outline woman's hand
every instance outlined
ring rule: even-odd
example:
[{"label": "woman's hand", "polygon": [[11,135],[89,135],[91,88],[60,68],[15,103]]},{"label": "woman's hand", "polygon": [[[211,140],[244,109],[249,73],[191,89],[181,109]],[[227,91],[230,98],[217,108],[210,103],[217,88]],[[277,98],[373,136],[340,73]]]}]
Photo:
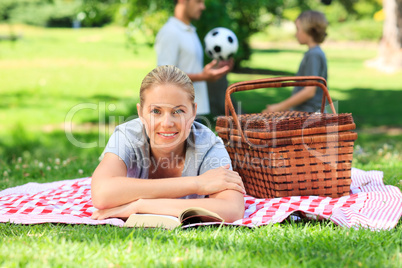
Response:
[{"label": "woman's hand", "polygon": [[242,180],[238,173],[229,169],[229,164],[224,166],[214,169],[208,171],[203,174],[196,177],[197,189],[197,194],[202,195],[208,195],[224,191],[225,190],[235,190],[244,194],[246,193]]}]

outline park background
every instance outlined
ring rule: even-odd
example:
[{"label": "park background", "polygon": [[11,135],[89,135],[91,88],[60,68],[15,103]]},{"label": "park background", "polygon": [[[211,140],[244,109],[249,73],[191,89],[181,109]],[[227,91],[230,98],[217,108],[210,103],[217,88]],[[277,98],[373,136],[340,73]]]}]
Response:
[{"label": "park background", "polygon": [[[90,176],[99,162],[98,158],[114,128],[118,124],[135,117],[140,81],[156,65],[156,56],[152,46],[156,32],[171,14],[173,5],[170,1],[110,0],[0,0],[0,190],[30,182],[46,182]],[[325,13],[330,23],[328,37],[322,47],[327,56],[329,69],[328,86],[339,113],[353,113],[359,137],[355,144],[353,166],[365,170],[383,170],[385,183],[402,188],[402,105],[402,71],[394,66],[379,66],[378,61],[383,34],[385,14],[381,0],[333,0],[328,6],[318,0],[232,1],[207,1],[202,20],[195,22],[201,41],[208,30],[217,26],[228,27],[236,33],[241,43],[236,59],[236,68],[228,76],[229,83],[269,77],[294,75],[307,48],[296,43],[293,21],[302,10],[316,9]],[[75,226],[57,225],[19,226],[0,224],[1,241],[0,263],[5,266],[79,266],[91,264],[95,266],[127,266],[134,260],[146,266],[212,266],[218,258],[224,266],[331,266],[398,267],[402,261],[402,227],[400,223],[391,231],[350,230],[341,228],[327,222],[281,223],[254,230],[208,228],[196,230],[174,231],[123,229],[110,226]],[[259,112],[269,103],[274,103],[284,99],[291,94],[291,88],[271,90],[264,89],[243,93],[236,93],[236,99],[241,101],[246,112]],[[85,257],[75,258],[79,251]]]}]

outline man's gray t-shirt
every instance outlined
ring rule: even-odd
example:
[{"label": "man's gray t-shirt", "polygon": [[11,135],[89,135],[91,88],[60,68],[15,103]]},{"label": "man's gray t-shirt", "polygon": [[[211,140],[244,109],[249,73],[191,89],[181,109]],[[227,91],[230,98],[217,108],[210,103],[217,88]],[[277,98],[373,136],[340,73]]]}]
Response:
[{"label": "man's gray t-shirt", "polygon": [[[148,179],[150,164],[150,147],[147,135],[143,123],[138,119],[134,119],[116,127],[107,144],[102,155],[110,152],[120,157],[124,162],[127,168],[127,177],[143,179]],[[231,163],[230,158],[221,139],[214,134],[209,128],[195,121],[191,127],[191,131],[187,139],[185,161],[182,175],[183,179],[188,176],[197,176],[202,174],[211,169],[214,169]],[[182,198],[203,198],[205,197],[194,194]]]},{"label": "man's gray t-shirt", "polygon": [[[300,65],[296,76],[318,76],[322,77],[327,80],[327,61],[324,53],[319,46],[315,46],[307,51],[304,55],[303,59]],[[321,108],[323,92],[318,86],[314,97],[299,105],[292,108],[292,110],[298,111],[315,112]],[[294,87],[292,94],[296,93],[303,89],[303,87]]]},{"label": "man's gray t-shirt", "polygon": [[[157,55],[157,65],[174,65],[188,74],[202,73],[204,66],[204,53],[201,42],[196,32],[196,28],[192,25],[187,25],[175,17],[171,17],[163,27],[159,31],[155,40],[155,48]],[[193,82],[195,93],[195,101],[197,104],[197,115],[209,114],[210,110],[208,93],[206,81]]]}]

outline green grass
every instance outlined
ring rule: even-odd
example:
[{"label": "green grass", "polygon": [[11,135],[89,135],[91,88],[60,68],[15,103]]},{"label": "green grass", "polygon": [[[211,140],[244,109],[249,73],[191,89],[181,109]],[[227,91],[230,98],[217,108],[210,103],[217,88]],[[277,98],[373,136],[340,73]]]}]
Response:
[{"label": "green grass", "polygon": [[[147,47],[139,48],[135,55],[127,47],[122,29],[109,28],[103,31],[97,31],[82,29],[75,31],[68,29],[51,29],[47,30],[24,28],[24,39],[13,44],[7,43],[0,43],[0,61],[1,79],[3,86],[0,95],[2,100],[1,108],[8,111],[0,115],[1,133],[19,122],[30,130],[43,130],[44,126],[52,127],[61,125],[70,110],[80,103],[93,103],[100,107],[103,103],[116,105],[115,115],[135,113],[135,103],[141,80],[156,62],[152,50]],[[76,113],[73,122],[88,122],[98,121],[99,109],[86,109]]]},{"label": "green grass", "polygon": [[362,229],[358,230],[340,228],[330,223],[283,223],[254,229],[238,228],[203,228],[184,230],[163,231],[158,229],[141,230],[106,226],[78,226],[45,224],[38,226],[14,226],[7,224],[0,224],[0,264],[5,267],[17,267],[21,266],[36,267],[134,267],[277,267],[398,267],[402,264],[401,247],[402,230],[400,226],[394,230],[381,232],[374,232]]},{"label": "green grass", "polygon": [[[16,42],[0,42],[0,190],[30,182],[46,182],[90,176],[98,163],[98,158],[115,124],[133,116],[141,80],[156,63],[155,52],[148,46],[138,46],[136,54],[127,46],[122,29],[112,27],[100,29],[44,29],[21,26],[16,29],[22,32],[23,38]],[[79,266],[102,267],[129,267],[133,266],[158,267],[199,267],[210,266],[241,267],[399,267],[402,263],[402,221],[391,231],[358,230],[341,228],[329,222],[290,222],[253,229],[241,228],[204,228],[171,231],[130,229],[111,226],[64,225],[60,224],[26,225],[0,224],[0,267],[75,267]],[[371,43],[328,43],[323,46],[329,61],[329,88],[339,112],[351,112],[358,127],[359,138],[356,142],[353,166],[366,170],[383,170],[385,184],[395,185],[402,189],[402,121],[399,103],[402,98],[402,73],[384,74],[365,67],[364,62],[377,56],[377,47]],[[228,76],[231,83],[239,81],[294,74],[306,48],[290,41],[268,43],[259,38],[250,62],[244,62],[241,67],[248,68],[249,73],[232,73]],[[280,101],[290,95],[290,88],[236,93],[236,98],[242,101],[246,112],[258,112],[268,103]],[[73,138],[77,142],[94,145],[83,149],[68,140],[64,128],[64,121],[80,104],[83,108],[72,114]],[[0,35],[8,29],[0,25]]]}]

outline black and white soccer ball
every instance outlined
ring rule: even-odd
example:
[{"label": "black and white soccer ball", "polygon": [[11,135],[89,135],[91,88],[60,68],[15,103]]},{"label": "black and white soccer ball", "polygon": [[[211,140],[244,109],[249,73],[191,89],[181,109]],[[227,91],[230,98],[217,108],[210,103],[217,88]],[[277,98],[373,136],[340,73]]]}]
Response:
[{"label": "black and white soccer ball", "polygon": [[217,27],[208,32],[204,39],[205,47],[205,51],[207,55],[211,58],[219,60],[227,60],[235,55],[238,49],[238,40],[235,34],[230,30],[226,28],[222,27]]}]

